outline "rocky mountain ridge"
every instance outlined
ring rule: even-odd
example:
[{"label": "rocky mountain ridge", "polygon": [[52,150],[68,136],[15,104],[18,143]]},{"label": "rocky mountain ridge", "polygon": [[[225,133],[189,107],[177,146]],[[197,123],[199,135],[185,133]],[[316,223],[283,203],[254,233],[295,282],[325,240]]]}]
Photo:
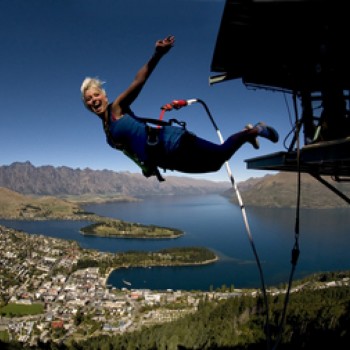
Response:
[{"label": "rocky mountain ridge", "polygon": [[166,176],[166,181],[160,183],[155,177],[145,178],[142,174],[123,172],[117,172],[109,170],[74,169],[65,166],[55,167],[49,165],[36,167],[29,162],[16,162],[6,166],[0,166],[0,187],[4,187],[22,194],[31,195],[45,195],[62,197],[69,196],[103,195],[128,196],[165,195],[220,193],[226,191],[230,186],[229,182],[218,182],[196,179],[188,177]]}]

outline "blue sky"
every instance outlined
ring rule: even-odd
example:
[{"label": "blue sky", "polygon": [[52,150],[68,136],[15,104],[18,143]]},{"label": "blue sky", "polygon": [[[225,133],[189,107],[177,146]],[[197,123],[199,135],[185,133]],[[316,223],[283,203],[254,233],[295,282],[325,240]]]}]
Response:
[{"label": "blue sky", "polygon": [[[14,162],[30,161],[35,166],[49,165],[85,169],[140,172],[139,168],[121,153],[114,150],[107,145],[100,121],[83,106],[80,97],[80,85],[85,76],[97,76],[106,82],[105,87],[111,101],[126,88],[134,77],[137,71],[152,55],[155,42],[172,33],[176,38],[175,47],[165,56],[156,69],[132,109],[140,116],[158,118],[161,106],[175,99],[199,98],[206,102],[219,127],[224,138],[243,128],[246,123],[255,123],[261,120],[274,126],[281,133],[278,145],[260,138],[261,148],[257,151],[248,144],[244,145],[229,162],[236,180],[241,181],[250,177],[265,176],[264,172],[246,169],[246,159],[284,150],[283,140],[290,130],[289,109],[292,105],[290,97],[278,92],[248,89],[240,79],[209,86],[209,76],[217,74],[209,71],[225,1],[219,0],[0,0],[1,94],[0,165],[8,165]],[[189,129],[200,136],[219,143],[217,136],[203,108],[197,103],[181,110],[166,113],[165,118],[175,118],[186,121]],[[226,170],[224,166],[220,172],[196,176],[213,180],[227,180]],[[165,175],[184,175],[169,170]]]}]

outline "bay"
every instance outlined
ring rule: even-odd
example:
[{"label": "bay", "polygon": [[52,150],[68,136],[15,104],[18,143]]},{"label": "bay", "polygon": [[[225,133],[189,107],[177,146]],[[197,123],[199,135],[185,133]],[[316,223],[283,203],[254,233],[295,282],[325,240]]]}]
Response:
[{"label": "bay", "polygon": [[[252,240],[251,240],[244,222],[241,209],[226,198],[219,195],[202,195],[200,196],[168,196],[145,198],[139,202],[122,202],[86,205],[84,209],[102,216],[117,218],[127,221],[177,228],[185,232],[184,236],[176,239],[123,239],[86,236],[80,234],[79,229],[89,223],[85,221],[18,221],[0,220],[0,224],[19,229],[29,233],[37,233],[59,238],[75,240],[85,249],[95,249],[106,252],[117,252],[133,250],[152,251],[173,247],[194,246],[202,246],[213,250],[220,258],[218,262],[209,265],[185,267],[162,267],[121,269],[112,271],[107,283],[118,288],[127,287],[123,281],[130,281],[132,288],[199,290],[207,290],[225,285],[240,288],[259,288],[263,277],[265,285],[270,286],[288,282],[291,269],[291,251],[296,242],[295,228],[296,209],[282,208],[245,208]],[[350,258],[348,253],[350,240],[349,229],[350,220],[349,209],[301,210],[300,215],[300,230],[297,241],[300,251],[300,256],[296,268],[294,278],[300,278],[316,272],[346,270],[350,270]],[[264,274],[260,277],[252,246],[256,249]]]}]

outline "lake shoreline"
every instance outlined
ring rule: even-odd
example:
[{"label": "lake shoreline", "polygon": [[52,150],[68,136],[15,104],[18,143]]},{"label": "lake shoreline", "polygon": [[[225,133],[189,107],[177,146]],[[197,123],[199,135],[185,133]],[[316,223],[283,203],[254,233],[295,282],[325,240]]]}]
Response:
[{"label": "lake shoreline", "polygon": [[219,261],[219,257],[217,256],[216,255],[214,259],[206,260],[201,262],[187,263],[174,264],[164,265],[159,265],[139,266],[132,266],[114,267],[110,267],[105,274],[104,279],[104,285],[106,288],[109,284],[107,283],[111,275],[114,271],[124,269],[143,268],[164,267],[184,267],[199,266],[213,264]]}]

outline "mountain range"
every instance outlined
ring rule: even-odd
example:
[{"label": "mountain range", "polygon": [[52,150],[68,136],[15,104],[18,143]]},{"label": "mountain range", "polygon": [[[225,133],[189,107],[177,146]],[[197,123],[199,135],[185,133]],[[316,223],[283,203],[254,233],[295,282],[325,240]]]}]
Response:
[{"label": "mountain range", "polygon": [[[55,167],[49,165],[36,167],[29,162],[16,162],[6,166],[0,166],[0,186],[24,195],[37,196],[51,196],[83,202],[89,201],[128,200],[151,195],[191,195],[219,193],[229,198],[232,202],[237,203],[237,196],[229,182],[218,182],[182,176],[166,176],[164,182],[159,182],[155,177],[145,178],[142,174],[107,170],[75,169],[63,166]],[[245,205],[272,207],[296,207],[298,198],[298,177],[296,173],[281,172],[274,175],[267,175],[257,178],[251,178],[237,184]],[[300,206],[304,208],[334,208],[345,207],[349,205],[346,201],[308,174],[301,174],[300,199]],[[329,177],[323,178],[345,195],[350,197],[350,182],[337,183]]]},{"label": "mountain range", "polygon": [[230,188],[229,182],[217,182],[186,177],[170,176],[165,176],[166,181],[160,182],[154,177],[147,178],[138,173],[118,172],[107,170],[75,169],[64,166],[58,167],[54,167],[49,165],[36,167],[29,162],[16,162],[6,166],[0,166],[0,187],[4,187],[22,194],[31,195],[64,197],[77,196],[108,196],[112,197],[119,196],[130,196],[132,197],[154,195],[161,195],[202,194],[223,192]]}]

